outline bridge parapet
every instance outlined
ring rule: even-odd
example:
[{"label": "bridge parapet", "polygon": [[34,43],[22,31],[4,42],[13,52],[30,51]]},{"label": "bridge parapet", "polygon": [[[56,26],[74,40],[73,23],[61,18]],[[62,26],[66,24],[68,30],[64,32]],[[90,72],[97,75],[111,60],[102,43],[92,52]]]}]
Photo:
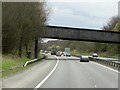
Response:
[{"label": "bridge parapet", "polygon": [[41,36],[44,38],[51,38],[56,39],[71,40],[85,41],[98,42],[111,43],[115,43],[119,44],[120,42],[119,38],[120,36],[120,32],[107,31],[99,30],[91,29],[75,28],[67,27],[51,26],[46,26],[45,29],[45,31],[43,35]]}]

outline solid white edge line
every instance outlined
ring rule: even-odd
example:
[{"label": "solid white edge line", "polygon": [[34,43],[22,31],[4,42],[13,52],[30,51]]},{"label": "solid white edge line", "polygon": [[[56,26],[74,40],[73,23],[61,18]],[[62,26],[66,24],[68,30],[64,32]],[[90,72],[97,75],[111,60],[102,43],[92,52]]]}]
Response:
[{"label": "solid white edge line", "polygon": [[36,90],[41,87],[44,82],[51,76],[56,69],[58,65],[59,61],[59,59],[55,56],[57,58],[57,62],[55,66],[51,72],[38,84],[35,88],[34,90]]},{"label": "solid white edge line", "polygon": [[109,67],[102,65],[98,63],[90,61],[92,62],[90,63],[93,63],[103,67],[113,71],[118,73],[120,72]]}]

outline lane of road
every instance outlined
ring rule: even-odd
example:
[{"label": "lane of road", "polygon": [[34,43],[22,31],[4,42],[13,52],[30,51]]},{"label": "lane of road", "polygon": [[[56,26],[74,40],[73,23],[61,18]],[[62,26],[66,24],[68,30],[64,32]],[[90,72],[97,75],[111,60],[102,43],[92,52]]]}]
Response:
[{"label": "lane of road", "polygon": [[56,63],[56,62],[57,61],[53,60],[48,61],[50,60],[44,60],[31,67],[30,68],[18,73],[14,75],[12,75],[8,77],[2,79],[2,87],[5,88],[35,88],[36,85],[45,78],[45,75],[46,77],[51,70],[52,70]]},{"label": "lane of road", "polygon": [[118,88],[118,73],[110,70],[106,68],[100,66],[94,63],[90,62],[89,63],[85,62],[80,62],[77,60],[60,60],[60,62],[56,70],[55,71],[41,87],[42,88]]},{"label": "lane of road", "polygon": [[[60,61],[56,69],[50,77],[44,82],[40,88],[117,88],[118,86],[118,73],[108,69],[100,66],[94,63],[90,62],[79,62],[78,58],[72,57],[68,57],[68,61],[66,57],[57,57],[61,60]],[[53,58],[50,60],[44,60],[40,63],[39,63],[32,67],[28,69],[18,73],[17,74],[3,79],[3,87],[6,88],[35,88],[48,74],[52,71],[55,66],[57,61],[56,60],[55,56],[48,55],[48,58]],[[70,60],[73,59],[75,60]],[[53,59],[55,60],[52,60]]]}]

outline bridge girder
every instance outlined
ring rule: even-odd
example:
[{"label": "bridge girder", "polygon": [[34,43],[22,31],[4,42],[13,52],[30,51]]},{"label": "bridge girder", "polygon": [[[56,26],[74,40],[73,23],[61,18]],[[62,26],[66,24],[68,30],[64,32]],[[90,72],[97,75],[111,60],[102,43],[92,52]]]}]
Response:
[{"label": "bridge girder", "polygon": [[76,28],[67,27],[53,26],[46,26],[44,30],[44,32],[41,37],[44,38],[51,38],[56,39],[71,40],[84,41],[97,42],[110,43],[114,43],[119,44],[120,42],[119,38],[120,34],[120,32],[107,31],[99,30],[92,29]]}]

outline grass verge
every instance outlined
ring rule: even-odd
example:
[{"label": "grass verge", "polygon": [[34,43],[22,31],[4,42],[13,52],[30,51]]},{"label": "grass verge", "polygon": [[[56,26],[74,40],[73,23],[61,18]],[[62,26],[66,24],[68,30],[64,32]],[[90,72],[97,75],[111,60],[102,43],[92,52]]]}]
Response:
[{"label": "grass verge", "polygon": [[[111,54],[111,55],[107,52],[101,52],[97,54],[99,55],[97,56],[102,57],[110,58],[119,59],[120,58],[120,54]],[[83,55],[88,56],[92,56],[92,53],[88,52],[84,53],[80,52],[72,52],[71,54]]]},{"label": "grass verge", "polygon": [[[5,77],[18,72],[24,69],[31,67],[33,64],[34,66],[34,63],[30,65],[26,66],[28,67],[23,67],[23,66],[27,60],[28,61],[32,59],[25,58],[21,58],[15,57],[14,58],[9,56],[3,56],[2,61],[2,74],[0,73],[1,74],[0,77]],[[43,56],[41,55],[39,55],[39,58]]]},{"label": "grass verge", "polygon": [[78,52],[71,52],[71,54],[75,54],[80,55],[90,56],[90,53],[86,53]]}]

